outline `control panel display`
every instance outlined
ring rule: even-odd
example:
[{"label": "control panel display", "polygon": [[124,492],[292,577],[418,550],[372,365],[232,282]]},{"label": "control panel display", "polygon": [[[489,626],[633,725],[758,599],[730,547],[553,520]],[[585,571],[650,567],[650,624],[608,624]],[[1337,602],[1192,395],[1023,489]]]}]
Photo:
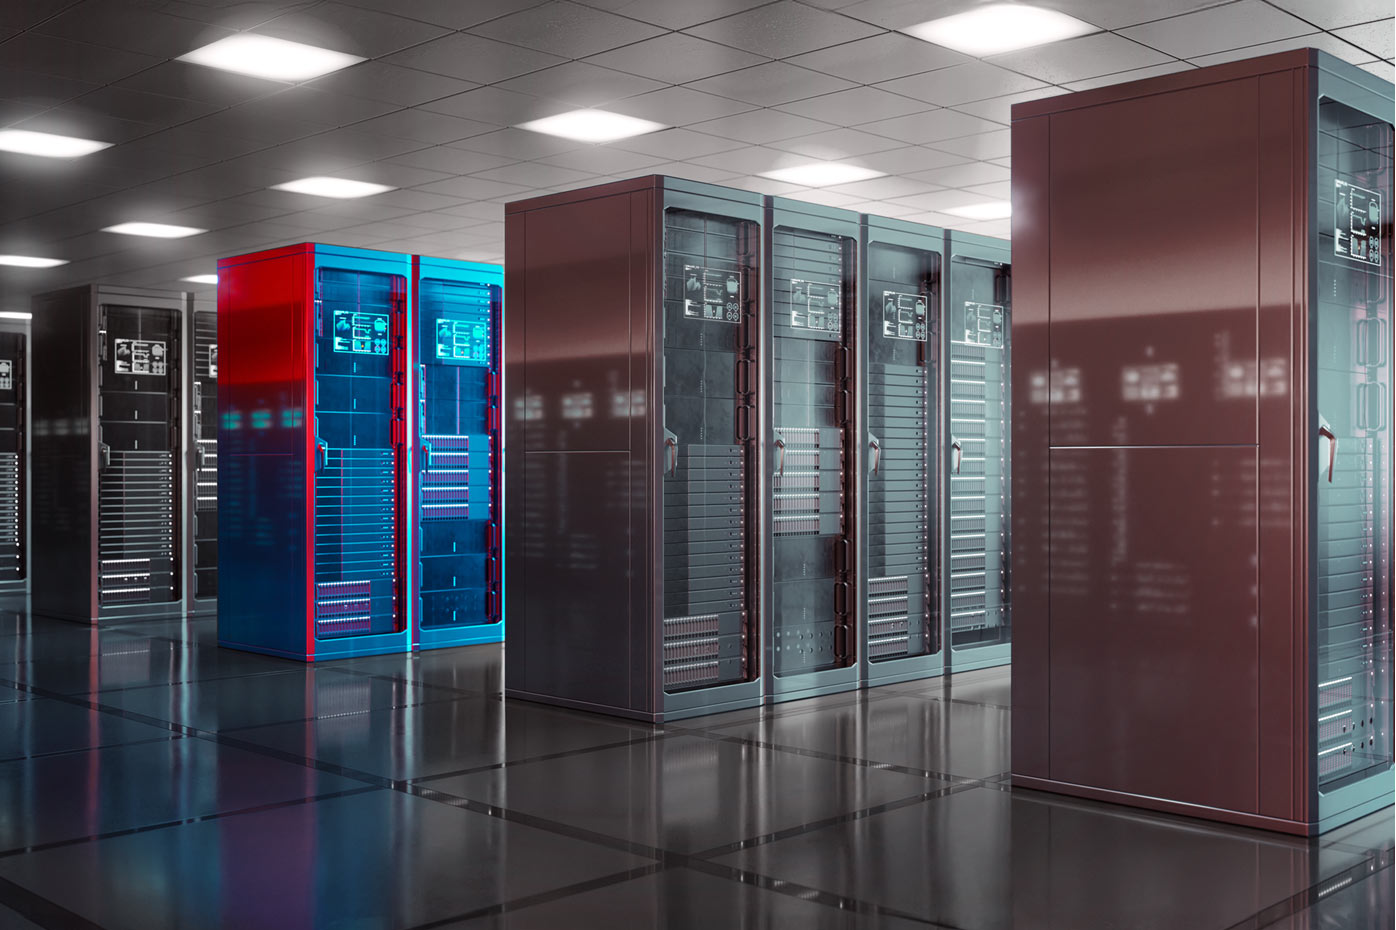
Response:
[{"label": "control panel display", "polygon": [[490,358],[489,327],[484,321],[470,321],[441,318],[436,323],[436,343],[435,356],[438,360],[487,364]]},{"label": "control panel display", "polygon": [[970,344],[1002,348],[1005,344],[1005,318],[1003,306],[999,305],[965,302],[961,319],[961,324],[953,334],[954,340]]},{"label": "control panel display", "polygon": [[685,296],[684,309],[685,317],[724,321],[734,323],[740,322],[740,278],[737,272],[709,268],[698,265],[685,265]]},{"label": "control panel display", "polygon": [[13,361],[8,359],[0,359],[0,390],[6,391],[13,390],[14,386],[13,377]]},{"label": "control panel display", "polygon": [[928,335],[927,316],[927,298],[922,294],[901,293],[893,291],[883,291],[883,337],[919,341],[926,341]]},{"label": "control panel display", "polygon": [[1379,267],[1381,258],[1380,227],[1382,210],[1380,193],[1352,185],[1340,179],[1335,179],[1335,208],[1334,249],[1335,255]]},{"label": "control panel display", "polygon": [[791,327],[797,329],[807,329],[835,333],[841,333],[842,319],[841,288],[837,285],[807,281],[799,279],[791,279]]},{"label": "control panel display", "polygon": [[165,341],[137,340],[117,338],[114,342],[114,371],[120,374],[140,374],[156,376],[164,376],[167,372],[167,349]]},{"label": "control panel display", "polygon": [[388,314],[337,309],[334,313],[334,329],[333,346],[335,352],[376,355],[388,355]]}]

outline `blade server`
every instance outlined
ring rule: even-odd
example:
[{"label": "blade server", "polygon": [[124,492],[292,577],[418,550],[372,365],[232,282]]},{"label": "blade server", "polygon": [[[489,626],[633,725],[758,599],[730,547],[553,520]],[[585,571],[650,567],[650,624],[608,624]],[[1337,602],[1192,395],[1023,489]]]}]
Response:
[{"label": "blade server", "polygon": [[190,314],[185,343],[191,347],[188,384],[190,437],[188,483],[190,490],[190,522],[188,537],[192,545],[187,560],[190,570],[188,588],[191,613],[207,613],[216,610],[218,591],[218,485],[217,481],[218,421],[217,413],[218,355],[216,306],[204,306],[196,299]]},{"label": "blade server", "polygon": [[410,650],[406,560],[408,300],[412,269],[408,256],[306,243],[220,261],[218,316],[219,375],[218,534],[220,585],[218,633],[220,645],[307,660]]},{"label": "blade server", "polygon": [[84,621],[182,612],[185,593],[183,369],[186,363],[183,331],[190,298],[184,293],[87,286],[41,294],[33,298],[34,378],[34,458],[45,463],[34,474],[33,580],[32,605],[37,613]]},{"label": "blade server", "polygon": [[860,680],[858,618],[862,612],[854,600],[854,479],[863,456],[853,438],[855,427],[854,315],[860,292],[859,258],[860,216],[849,212],[781,198],[768,198],[766,224],[768,338],[763,342],[768,446],[767,479],[771,486],[762,542],[767,569],[762,584],[766,621],[766,692],[769,700],[778,701],[856,688]]},{"label": "blade server", "polygon": [[863,606],[862,673],[865,684],[880,684],[938,675],[944,666],[940,595],[942,539],[941,472],[942,322],[941,313],[944,237],[942,229],[866,215],[862,220],[862,261],[866,282],[859,312],[858,340],[861,348],[858,403],[861,409],[864,462],[857,481],[863,530],[859,541],[857,602]]},{"label": "blade server", "polygon": [[506,410],[507,694],[656,721],[760,703],[759,501],[767,499],[758,464],[761,321],[759,317],[763,203],[758,195],[669,178],[649,177],[509,204],[506,208],[506,284],[505,373],[511,396]]},{"label": "blade server", "polygon": [[0,324],[0,591],[23,589],[28,579],[28,447],[29,443],[28,358],[29,347],[28,328]]},{"label": "blade server", "polygon": [[425,649],[503,640],[502,581],[501,464],[499,442],[501,267],[433,258],[413,257],[412,353],[416,368],[412,489],[413,646]]},{"label": "blade server", "polygon": [[1019,105],[1013,113],[1014,232],[1018,298],[1015,403],[1036,408],[1014,424],[1015,507],[1013,757],[1015,784],[1294,833],[1316,834],[1392,803],[1392,261],[1393,87],[1361,69],[1309,48]]}]

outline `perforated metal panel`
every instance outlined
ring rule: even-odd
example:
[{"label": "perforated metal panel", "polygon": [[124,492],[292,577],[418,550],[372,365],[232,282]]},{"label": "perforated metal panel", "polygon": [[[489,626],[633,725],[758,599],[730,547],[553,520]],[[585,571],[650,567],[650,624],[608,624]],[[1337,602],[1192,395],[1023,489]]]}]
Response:
[{"label": "perforated metal panel", "polygon": [[193,315],[193,389],[194,419],[191,425],[191,436],[194,470],[193,506],[194,510],[195,578],[194,596],[201,599],[217,598],[218,554],[217,375],[218,368],[217,313],[202,311]]}]

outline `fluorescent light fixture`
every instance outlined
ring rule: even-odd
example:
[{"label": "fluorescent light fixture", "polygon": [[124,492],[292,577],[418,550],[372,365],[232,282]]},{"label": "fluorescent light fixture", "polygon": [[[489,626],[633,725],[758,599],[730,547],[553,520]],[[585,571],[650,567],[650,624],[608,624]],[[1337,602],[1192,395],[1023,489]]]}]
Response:
[{"label": "fluorescent light fixture", "polygon": [[849,183],[884,176],[884,173],[863,167],[837,162],[816,162],[767,172],[762,175],[772,179],[812,187],[822,187],[831,185]]},{"label": "fluorescent light fixture", "polygon": [[183,278],[181,280],[192,283],[208,285],[215,285],[219,282],[217,274],[203,274],[201,275],[196,275]]},{"label": "fluorescent light fixture", "polygon": [[977,220],[992,220],[1010,218],[1012,211],[1010,201],[1000,200],[947,208],[940,212]]},{"label": "fluorescent light fixture", "polygon": [[907,27],[903,31],[917,38],[970,55],[982,57],[1042,45],[1099,31],[1098,27],[1059,12],[1016,3],[998,3],[974,8],[965,12]]},{"label": "fluorescent light fixture", "polygon": [[317,176],[304,178],[282,184],[274,185],[272,189],[338,199],[348,199],[365,197],[386,192],[395,189],[387,185],[330,177]]},{"label": "fluorescent light fixture", "polygon": [[29,320],[32,319],[32,313],[24,311],[0,311],[0,318],[9,319]]},{"label": "fluorescent light fixture", "polygon": [[30,268],[49,268],[67,264],[66,260],[39,257],[15,255],[0,255],[0,265]]},{"label": "fluorescent light fixture", "polygon": [[206,230],[192,227],[144,222],[128,222],[104,228],[103,231],[127,235],[174,239],[196,235],[206,232]]},{"label": "fluorescent light fixture", "polygon": [[597,109],[580,109],[520,124],[517,128],[590,143],[602,143],[649,133],[667,128],[664,124]]},{"label": "fluorescent light fixture", "polygon": [[222,39],[181,56],[178,60],[265,79],[287,82],[305,81],[362,62],[365,58],[304,44],[251,33],[243,33]]},{"label": "fluorescent light fixture", "polygon": [[0,130],[0,151],[55,158],[75,158],[91,154],[111,146],[109,143],[50,133],[13,129]]}]

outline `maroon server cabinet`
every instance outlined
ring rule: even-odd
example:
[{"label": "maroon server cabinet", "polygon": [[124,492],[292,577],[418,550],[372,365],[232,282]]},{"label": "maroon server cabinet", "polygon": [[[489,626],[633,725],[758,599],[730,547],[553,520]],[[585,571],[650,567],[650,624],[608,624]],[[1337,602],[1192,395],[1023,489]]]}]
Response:
[{"label": "maroon server cabinet", "polygon": [[1392,85],[1314,50],[1301,50],[1017,105],[1013,112],[1013,237],[1015,286],[1012,473],[1014,557],[1013,784],[1299,834],[1315,834],[1392,803],[1391,485]]}]

